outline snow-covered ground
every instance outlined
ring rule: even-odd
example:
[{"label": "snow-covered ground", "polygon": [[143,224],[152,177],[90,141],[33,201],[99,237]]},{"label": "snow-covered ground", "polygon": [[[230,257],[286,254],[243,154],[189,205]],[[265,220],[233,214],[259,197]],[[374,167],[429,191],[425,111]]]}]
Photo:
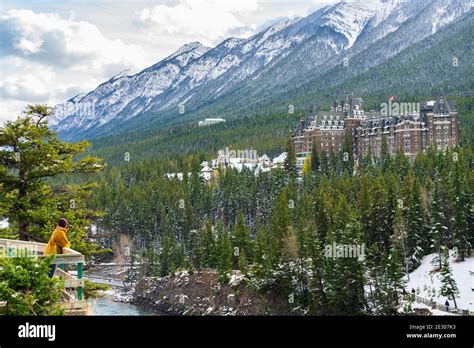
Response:
[{"label": "snow-covered ground", "polygon": [[[440,295],[439,291],[441,284],[439,272],[435,272],[437,265],[432,265],[432,260],[437,257],[436,253],[424,257],[420,266],[410,274],[410,278],[406,287],[409,293],[414,288],[417,296],[427,299],[432,299],[437,303],[443,305],[448,298]],[[450,263],[452,270],[459,292],[459,296],[456,300],[459,309],[468,310],[474,313],[474,257],[467,258],[462,262],[456,262],[451,251]],[[448,299],[452,309],[454,305],[452,299]],[[414,307],[419,308],[418,303]],[[437,312],[432,314],[438,315]]]}]

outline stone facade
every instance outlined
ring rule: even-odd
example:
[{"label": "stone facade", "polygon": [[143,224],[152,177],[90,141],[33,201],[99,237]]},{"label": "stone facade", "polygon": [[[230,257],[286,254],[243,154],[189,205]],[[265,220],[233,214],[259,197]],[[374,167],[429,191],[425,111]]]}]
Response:
[{"label": "stone facade", "polygon": [[[293,139],[296,152],[298,165],[302,166],[304,160],[311,152],[312,146],[317,146],[318,152],[339,153],[345,148],[352,148],[353,154],[356,158],[370,154],[377,156],[381,154],[384,140],[386,142],[388,154],[394,155],[399,148],[412,160],[418,153],[426,152],[429,146],[433,146],[436,150],[443,151],[460,144],[460,133],[458,115],[453,105],[441,93],[435,101],[429,101],[424,103],[417,108],[404,108],[398,108],[398,102],[385,104],[382,112],[365,112],[362,106],[362,99],[349,97],[339,103],[335,102],[329,111],[323,111],[315,112],[314,107],[311,108],[308,115],[300,121],[293,131]],[[394,115],[389,110],[398,110]]]}]

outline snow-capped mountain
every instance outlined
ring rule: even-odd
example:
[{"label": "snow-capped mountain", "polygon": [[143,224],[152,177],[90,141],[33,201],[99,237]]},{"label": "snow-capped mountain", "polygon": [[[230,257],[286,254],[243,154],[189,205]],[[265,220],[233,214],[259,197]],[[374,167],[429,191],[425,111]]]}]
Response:
[{"label": "snow-capped mountain", "polygon": [[82,94],[75,97],[66,102],[55,107],[56,111],[53,120],[52,125],[61,130],[66,123],[66,129],[86,129],[102,125],[119,116],[125,119],[135,116],[141,111],[147,108],[149,101],[166,91],[180,75],[183,69],[191,61],[203,55],[210,49],[197,42],[184,45],[174,53],[158,63],[132,76],[121,73],[100,85],[93,91],[87,94]]},{"label": "snow-capped mountain", "polygon": [[294,87],[339,65],[344,58],[359,58],[363,63],[358,64],[358,69],[363,71],[383,62],[412,44],[432,35],[448,24],[455,21],[473,8],[474,1],[436,0],[357,0],[324,7],[304,18],[295,18],[277,23],[247,39],[229,38],[212,49],[195,42],[185,45],[168,57],[133,76],[122,73],[105,82],[89,93],[79,95],[64,103],[56,106],[56,112],[50,124],[63,138],[75,139],[100,136],[112,133],[122,125],[138,124],[142,120],[167,118],[174,120],[180,119],[182,106],[186,107],[186,117],[190,118],[193,111],[231,96],[255,100],[259,95],[270,94],[281,88]]}]

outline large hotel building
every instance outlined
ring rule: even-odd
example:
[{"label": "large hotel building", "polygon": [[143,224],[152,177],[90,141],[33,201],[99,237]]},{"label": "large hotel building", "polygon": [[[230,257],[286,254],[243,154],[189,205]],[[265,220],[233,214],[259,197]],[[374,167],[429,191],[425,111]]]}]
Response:
[{"label": "large hotel building", "polygon": [[376,112],[372,111],[365,112],[362,106],[362,99],[349,97],[342,101],[333,103],[330,111],[315,111],[313,107],[309,110],[309,114],[299,122],[293,131],[293,140],[296,152],[298,165],[302,167],[305,157],[311,153],[312,146],[317,146],[319,153],[338,153],[342,151],[345,139],[351,142],[353,155],[357,158],[362,157],[370,153],[376,156],[380,155],[384,136],[386,141],[388,152],[393,155],[400,147],[411,160],[419,153],[424,152],[432,145],[438,150],[443,151],[460,143],[460,136],[458,115],[452,102],[449,102],[442,93],[437,99],[419,104],[415,103],[401,103],[391,100],[383,104],[380,111]]}]

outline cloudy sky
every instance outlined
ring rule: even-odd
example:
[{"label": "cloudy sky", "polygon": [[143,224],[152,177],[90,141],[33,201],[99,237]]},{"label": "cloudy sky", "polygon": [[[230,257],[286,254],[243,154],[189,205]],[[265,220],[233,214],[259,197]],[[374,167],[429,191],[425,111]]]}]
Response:
[{"label": "cloudy sky", "polygon": [[14,118],[22,111],[27,103],[47,103],[52,105],[93,89],[100,83],[125,70],[135,73],[167,56],[188,42],[199,41],[208,46],[214,46],[228,37],[248,37],[279,20],[296,16],[304,16],[325,5],[336,2],[336,0],[132,0],[123,1],[103,0],[77,0],[73,1],[45,0],[14,1],[0,0],[0,122]]}]

